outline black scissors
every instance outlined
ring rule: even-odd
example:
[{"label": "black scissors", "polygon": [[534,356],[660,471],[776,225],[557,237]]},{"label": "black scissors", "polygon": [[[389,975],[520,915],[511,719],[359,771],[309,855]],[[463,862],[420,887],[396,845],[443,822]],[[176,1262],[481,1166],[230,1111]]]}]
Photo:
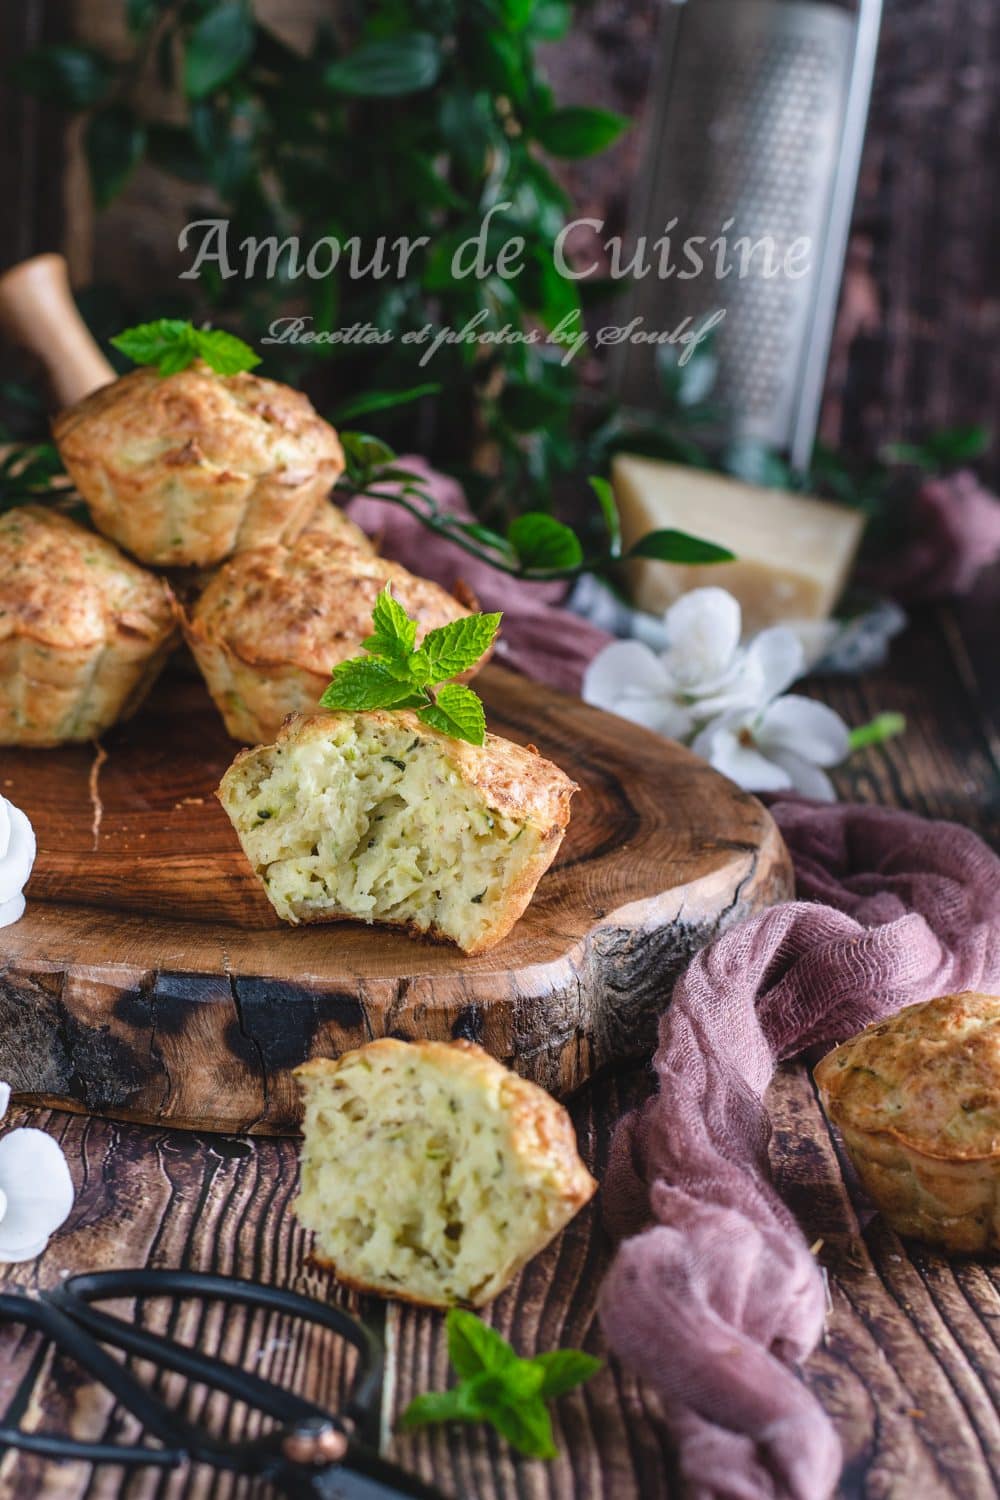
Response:
[{"label": "black scissors", "polygon": [[[341,1309],[289,1291],[213,1274],[138,1269],[74,1275],[53,1291],[0,1291],[0,1320],[28,1326],[45,1336],[0,1425],[0,1454],[8,1447],[53,1459],[171,1468],[195,1461],[226,1471],[265,1479],[288,1500],[387,1500],[401,1496],[443,1500],[439,1491],[380,1457],[377,1450],[377,1416],[382,1380],[382,1345],[370,1329]],[[199,1298],[263,1309],[323,1326],[347,1340],[359,1352],[358,1370],[345,1408],[337,1415],[255,1374],[100,1310],[95,1304],[112,1298]],[[50,1344],[72,1359],[115,1397],[162,1446],[88,1442],[55,1435],[25,1432],[21,1426]],[[105,1344],[226,1394],[273,1419],[277,1425],[260,1438],[240,1443],[217,1437],[166,1405],[123,1364],[106,1351]]]}]

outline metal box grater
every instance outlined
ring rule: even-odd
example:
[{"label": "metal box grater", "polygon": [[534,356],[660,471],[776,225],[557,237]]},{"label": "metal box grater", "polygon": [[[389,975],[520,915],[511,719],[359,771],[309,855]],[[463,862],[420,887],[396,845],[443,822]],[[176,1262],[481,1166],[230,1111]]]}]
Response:
[{"label": "metal box grater", "polygon": [[[688,316],[699,321],[724,306],[727,311],[714,342],[720,365],[715,395],[726,417],[718,442],[748,437],[790,454],[796,468],[808,467],[816,430],[864,136],[881,12],[881,0],[861,0],[856,11],[810,0],[674,0],[664,8],[657,87],[628,240],[644,235],[651,246],[674,218],[671,259],[680,270],[689,265],[679,250],[687,236],[703,236],[709,243],[725,231],[731,248],[744,235],[752,242],[771,236],[777,264],[800,236],[812,242],[805,276],[764,278],[762,254],[754,257],[750,276],[717,279],[709,267],[690,280],[659,279],[654,272],[632,282],[623,322],[640,316],[646,330],[670,331]],[[656,403],[655,349],[648,344],[621,345],[617,384],[623,400],[642,407]]]}]

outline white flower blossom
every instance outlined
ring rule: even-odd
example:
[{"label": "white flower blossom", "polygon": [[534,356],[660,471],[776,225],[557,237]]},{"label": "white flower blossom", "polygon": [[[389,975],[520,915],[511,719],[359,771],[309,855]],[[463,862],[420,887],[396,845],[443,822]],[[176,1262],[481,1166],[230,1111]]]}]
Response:
[{"label": "white flower blossom", "polygon": [[[57,1143],[43,1131],[31,1128],[18,1128],[0,1137],[0,1263],[20,1262],[36,1258],[43,1252],[51,1236],[65,1221],[73,1206],[74,1190],[65,1156]],[[10,1087],[0,1082],[0,1121],[6,1113],[10,1097]]]},{"label": "white flower blossom", "polygon": [[0,796],[0,928],[20,920],[25,908],[23,891],[32,869],[36,850],[35,838],[30,822],[23,812]]},{"label": "white flower blossom", "polygon": [[741,612],[738,600],[721,588],[691,590],[673,605],[664,616],[665,650],[658,654],[649,646],[634,640],[612,642],[589,664],[582,693],[587,702],[690,745],[716,768],[750,791],[795,789],[826,800],[834,793],[823,768],[839,763],[849,752],[848,730],[835,711],[795,695],[780,696],[806,671],[807,655],[800,632],[792,626],[776,626],[763,630],[747,644],[741,644]]},{"label": "white flower blossom", "polygon": [[757,710],[737,710],[712,721],[693,741],[692,748],[716,769],[752,793],[794,790],[814,799],[828,801],[836,799],[832,783],[823,768],[835,766],[847,757],[850,747],[849,731],[840,716],[827,706],[797,695],[785,695]]}]

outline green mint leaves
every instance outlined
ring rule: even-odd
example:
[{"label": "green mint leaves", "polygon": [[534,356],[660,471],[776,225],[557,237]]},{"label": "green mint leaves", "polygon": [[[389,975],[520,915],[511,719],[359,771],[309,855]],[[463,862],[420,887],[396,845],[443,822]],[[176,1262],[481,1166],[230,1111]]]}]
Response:
[{"label": "green mint leaves", "polygon": [[331,682],[319,702],[323,708],[339,711],[414,708],[421,722],[448,735],[478,746],[484,743],[486,730],[483,704],[470,688],[448,680],[473,668],[493,643],[502,617],[499,613],[469,615],[427,633],[420,647],[416,647],[417,624],[393,597],[388,583],[379,595],[373,609],[373,633],[362,643],[368,656],[351,659],[334,668]]},{"label": "green mint leaves", "polygon": [[557,1456],[546,1402],[565,1393],[592,1377],[601,1367],[601,1361],[579,1350],[569,1349],[542,1354],[529,1359],[521,1358],[500,1334],[469,1312],[454,1308],[448,1311],[446,1322],[449,1358],[459,1378],[458,1386],[443,1392],[430,1392],[414,1398],[401,1417],[404,1430],[447,1421],[489,1422],[510,1444],[527,1457],[549,1459]]},{"label": "green mint leaves", "polygon": [[187,320],[162,318],[126,330],[111,339],[111,344],[138,365],[154,365],[162,376],[179,372],[200,358],[220,375],[233,375],[253,368],[261,362],[251,347],[239,338],[222,330],[198,328]]}]

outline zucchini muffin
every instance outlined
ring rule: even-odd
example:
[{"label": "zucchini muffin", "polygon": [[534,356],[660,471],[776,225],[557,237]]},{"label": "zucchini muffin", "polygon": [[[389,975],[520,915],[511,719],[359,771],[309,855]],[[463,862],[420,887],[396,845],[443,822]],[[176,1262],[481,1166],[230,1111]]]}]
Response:
[{"label": "zucchini muffin", "polygon": [[335,1271],[339,1279],[362,1290],[434,1306],[482,1305],[496,1297],[519,1269],[548,1243],[592,1196],[597,1186],[581,1160],[569,1115],[543,1089],[509,1071],[475,1044],[380,1040],[335,1060],[315,1059],[296,1069],[305,1107],[300,1194],[293,1207],[303,1226],[316,1232],[316,1258]]},{"label": "zucchini muffin", "polygon": [[46,747],[94,738],[138,707],[160,670],[176,638],[172,596],[167,586],[121,553],[115,546],[63,515],[41,507],[23,505],[0,515],[0,744]]},{"label": "zucchini muffin", "polygon": [[978,1253],[1000,1250],[1000,997],[967,992],[909,1006],[887,1021],[877,1023],[825,1056],[814,1072],[829,1118],[838,1126],[865,1189],[897,1232],[933,1243],[953,1252]]},{"label": "zucchini muffin", "polygon": [[249,373],[222,377],[200,361],[177,373],[163,377],[151,368],[140,368],[92,393],[57,416],[52,429],[62,458],[98,529],[142,561],[166,567],[212,566],[238,550],[295,538],[344,469],[343,455],[335,430],[318,416],[305,394]]},{"label": "zucchini muffin", "polygon": [[524,911],[562,842],[576,785],[563,772],[536,752],[489,734],[481,747],[456,740],[422,724],[413,711],[320,714],[288,720],[275,744],[242,751],[224,776],[218,794],[251,864],[279,917],[294,924],[354,919],[400,926],[411,932],[450,940],[469,954],[484,951],[505,936]]},{"label": "zucchini muffin", "polygon": [[363,641],[372,633],[372,610],[380,591],[389,583],[394,597],[418,624],[418,643],[430,631],[471,613],[437,584],[415,576],[400,565],[345,549],[337,538],[312,529],[291,547],[274,547],[241,553],[219,569],[184,622],[185,636],[232,738],[254,744],[273,740],[287,714],[314,711],[336,665],[361,653]]}]

